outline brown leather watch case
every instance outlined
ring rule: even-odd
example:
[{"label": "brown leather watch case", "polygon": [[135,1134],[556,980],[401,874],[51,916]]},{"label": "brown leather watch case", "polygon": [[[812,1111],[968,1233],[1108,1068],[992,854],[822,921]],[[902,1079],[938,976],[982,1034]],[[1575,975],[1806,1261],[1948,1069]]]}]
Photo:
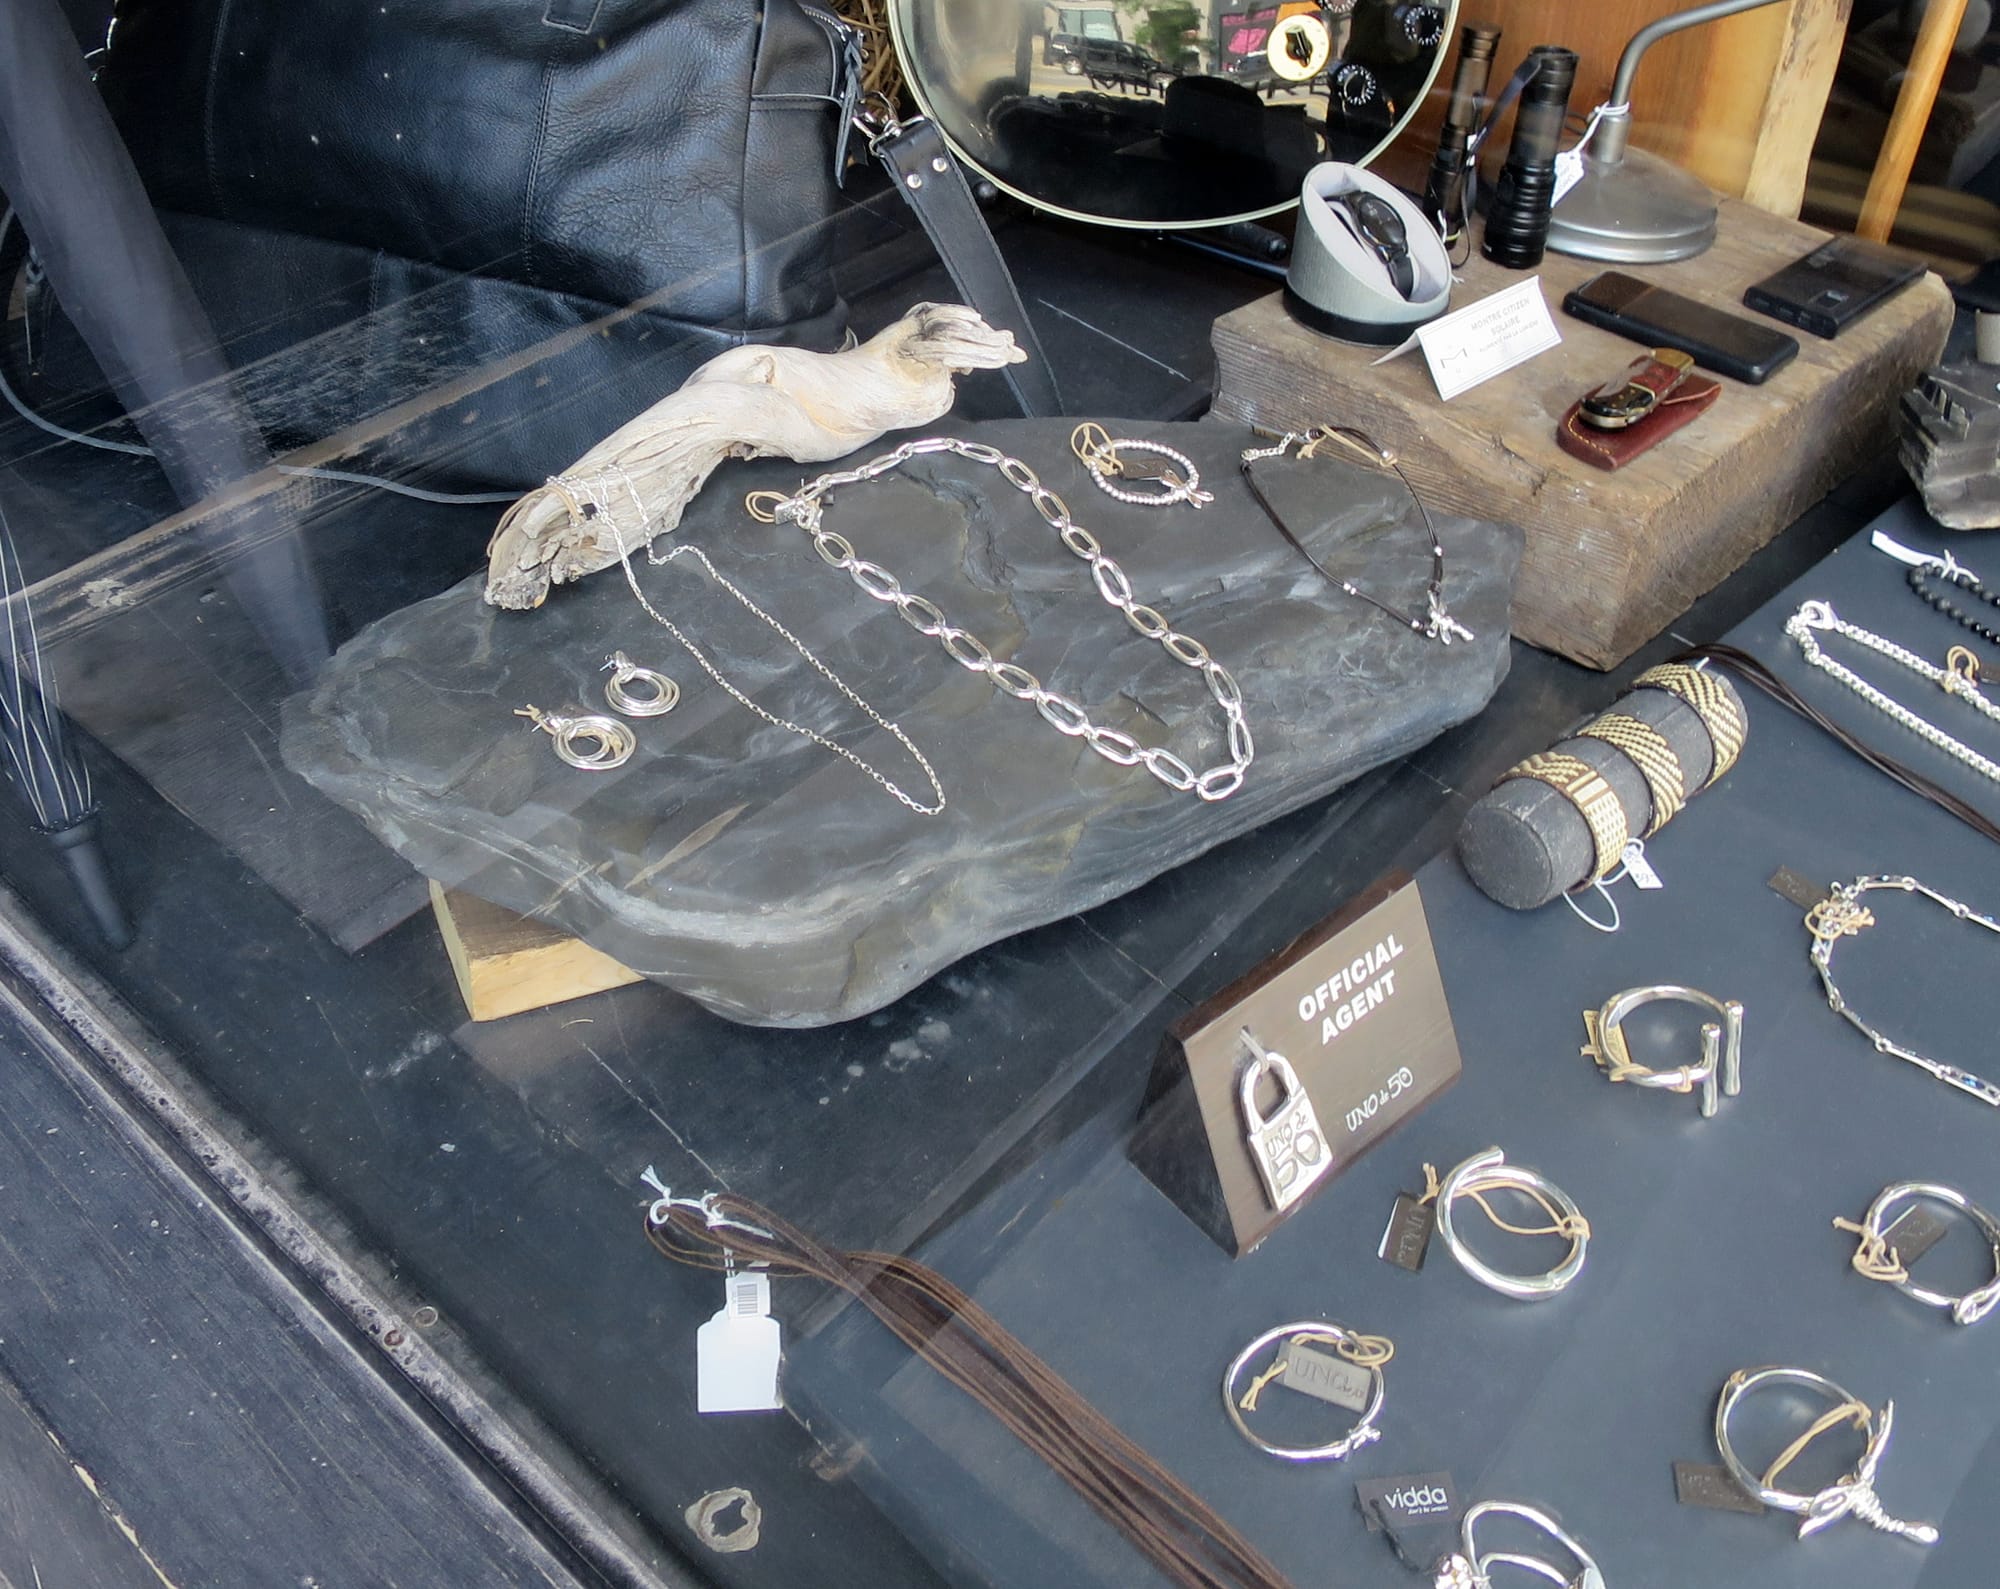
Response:
[{"label": "brown leather watch case", "polygon": [[[1558,427],[1557,443],[1564,451],[1597,468],[1612,472],[1697,418],[1713,403],[1721,389],[1716,381],[1690,375],[1681,355],[1671,361],[1652,356],[1637,361],[1621,378],[1624,385],[1662,394],[1650,413],[1623,428],[1601,428],[1583,420],[1583,398],[1569,408]],[[1585,396],[1594,397],[1616,383],[1606,383]]]}]

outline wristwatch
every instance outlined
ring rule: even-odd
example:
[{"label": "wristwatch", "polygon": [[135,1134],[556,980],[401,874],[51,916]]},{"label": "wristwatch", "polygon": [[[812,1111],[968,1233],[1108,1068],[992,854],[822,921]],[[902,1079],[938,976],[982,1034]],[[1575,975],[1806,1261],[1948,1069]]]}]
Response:
[{"label": "wristwatch", "polygon": [[1413,296],[1415,279],[1405,226],[1400,216],[1390,203],[1376,194],[1359,191],[1352,191],[1329,198],[1329,206],[1342,216],[1352,234],[1381,260],[1399,294],[1407,300]]},{"label": "wristwatch", "polygon": [[1677,349],[1659,348],[1637,359],[1625,370],[1581,399],[1577,415],[1582,423],[1603,430],[1626,429],[1648,416],[1687,378],[1695,363],[1690,355]]}]

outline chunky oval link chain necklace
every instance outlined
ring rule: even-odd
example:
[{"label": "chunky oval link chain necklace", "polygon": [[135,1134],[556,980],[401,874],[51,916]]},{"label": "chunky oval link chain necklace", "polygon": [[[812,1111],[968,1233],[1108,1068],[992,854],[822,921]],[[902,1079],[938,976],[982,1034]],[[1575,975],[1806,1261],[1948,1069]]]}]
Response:
[{"label": "chunky oval link chain necklace", "polygon": [[1959,1067],[1927,1057],[1893,1041],[1855,1013],[1835,983],[1832,968],[1833,948],[1842,937],[1852,937],[1875,925],[1875,915],[1861,901],[1871,891],[1892,890],[1924,897],[1957,917],[2000,936],[2000,923],[1908,876],[1864,875],[1849,883],[1837,885],[1804,918],[1813,939],[1811,957],[1831,1009],[1871,1040],[1877,1051],[1914,1065],[1940,1080],[1991,1105],[2000,1106],[2000,1086]]},{"label": "chunky oval link chain necklace", "polygon": [[1815,631],[1834,632],[1885,657],[1978,709],[1987,718],[2000,722],[2000,708],[1978,688],[1979,670],[1977,659],[1963,647],[1952,647],[1944,668],[1876,634],[1842,620],[1825,601],[1807,601],[1785,624],[1785,633],[1796,641],[1807,663],[1828,674],[1913,733],[1993,781],[2000,782],[2000,765],[1971,749],[1825,654]]},{"label": "chunky oval link chain necklace", "polygon": [[[751,492],[745,505],[760,522],[793,522],[810,537],[817,554],[831,567],[845,571],[867,596],[889,605],[917,632],[936,639],[953,661],[985,677],[995,689],[1029,703],[1059,734],[1084,740],[1095,753],[1120,766],[1141,765],[1169,788],[1215,802],[1238,791],[1254,756],[1254,742],[1246,721],[1240,687],[1201,642],[1176,630],[1156,609],[1136,601],[1129,579],[1092,533],[1074,522],[1061,498],[1045,486],[1029,465],[992,447],[947,436],[916,439],[859,466],[821,475],[790,495],[774,491]],[[1157,642],[1176,661],[1199,672],[1226,720],[1229,760],[1197,773],[1183,758],[1164,748],[1143,746],[1128,733],[1094,724],[1080,702],[1047,687],[1024,667],[998,659],[973,633],[953,624],[936,604],[905,590],[892,572],[859,556],[850,540],[823,527],[824,498],[839,487],[878,479],[918,456],[949,453],[993,468],[1027,497],[1067,550],[1088,565],[1099,596],[1142,635]]]}]

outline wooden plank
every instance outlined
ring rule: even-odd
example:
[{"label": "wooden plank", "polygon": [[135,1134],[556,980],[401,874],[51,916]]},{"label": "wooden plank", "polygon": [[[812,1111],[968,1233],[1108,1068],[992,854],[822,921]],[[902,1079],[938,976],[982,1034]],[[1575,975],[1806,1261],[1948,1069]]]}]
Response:
[{"label": "wooden plank", "polygon": [[[1563,345],[1448,403],[1439,400],[1424,361],[1414,353],[1378,366],[1379,351],[1334,342],[1295,323],[1274,296],[1223,318],[1215,325],[1219,414],[1288,430],[1335,417],[1396,451],[1425,500],[1452,512],[1521,523],[1528,537],[1513,615],[1518,637],[1596,667],[1612,667],[1658,632],[1863,461],[1878,455],[1893,430],[1897,399],[1941,352],[1952,319],[1951,296],[1935,276],[1927,276],[1831,341],[1801,335],[1802,354],[1761,387],[1725,381],[1723,395],[1703,418],[1615,474],[1589,469],[1555,447],[1556,423],[1577,396],[1630,362],[1638,348],[1624,339],[1557,314]],[[1824,240],[1825,233],[1725,200],[1717,245],[1695,259],[1646,269],[1648,279],[1737,314],[1744,287]],[[1539,273],[1550,305],[1603,266],[1550,254]],[[1475,256],[1463,270],[1462,305],[1521,279]]]},{"label": "wooden plank", "polygon": [[[117,1115],[86,1095],[7,1019],[0,1021],[0,1273],[0,1385],[19,1397],[0,1396],[0,1430],[27,1412],[55,1440],[76,1495],[66,1498],[54,1473],[25,1492],[44,1496],[18,1531],[0,1527],[0,1573],[19,1588],[210,1584],[431,1586],[462,1583],[580,1589],[570,1556],[515,1510],[520,1503],[421,1408],[395,1394],[372,1356],[217,1208],[202,1187],[123,1136]],[[131,1549],[123,1556],[74,1502],[93,1501]],[[0,1483],[0,1523],[24,1494],[10,1462]],[[0,1433],[0,1462],[14,1442]]]},{"label": "wooden plank", "polygon": [[1862,205],[1856,233],[1863,237],[1884,242],[1889,236],[1967,6],[1967,0],[1931,0],[1924,13],[1905,74]]},{"label": "wooden plank", "polygon": [[430,900],[452,968],[472,1021],[489,1021],[639,982],[644,978],[604,953],[537,920],[515,914],[469,894],[446,890],[434,879],[429,882]]},{"label": "wooden plank", "polygon": [[1796,218],[1802,204],[1812,150],[1831,90],[1851,11],[1852,0],[1797,0],[1788,9],[1785,32],[1758,126],[1741,195],[1745,201],[1774,214]]},{"label": "wooden plank", "polygon": [[[1744,194],[1762,136],[1776,134],[1788,148],[1802,134],[1808,148],[1832,77],[1830,64],[1814,98],[1809,85],[1780,84],[1779,75],[1802,25],[1810,32],[1826,28],[1823,17],[1803,23],[1797,13],[1843,9],[1851,0],[1793,0],[1793,5],[1766,7],[1668,37],[1648,51],[1634,83],[1632,144],[1685,166],[1722,194]],[[1488,21],[1504,28],[1492,79],[1495,92],[1535,44],[1558,43],[1579,53],[1579,64],[1570,110],[1580,116],[1607,99],[1623,47],[1642,26],[1688,7],[1685,0],[1513,0],[1468,1],[1459,11],[1460,22]],[[1457,44],[1425,107],[1382,165],[1393,178],[1421,186],[1435,144]],[[1773,92],[1782,92],[1789,101],[1782,114],[1797,120],[1773,121]],[[1508,127],[1504,121],[1489,148],[1504,152]]]}]

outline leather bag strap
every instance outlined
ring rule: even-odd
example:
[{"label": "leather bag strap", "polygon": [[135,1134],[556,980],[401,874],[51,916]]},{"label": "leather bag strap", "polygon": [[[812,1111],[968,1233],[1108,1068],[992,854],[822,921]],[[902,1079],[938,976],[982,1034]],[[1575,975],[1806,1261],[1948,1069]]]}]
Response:
[{"label": "leather bag strap", "polygon": [[874,150],[895,178],[895,185],[925,230],[966,302],[993,328],[1008,331],[1028,356],[1026,363],[1004,367],[1001,372],[1026,417],[1050,417],[1064,412],[1055,378],[1006,264],[963,175],[934,126],[926,120],[911,120],[875,142]]}]

